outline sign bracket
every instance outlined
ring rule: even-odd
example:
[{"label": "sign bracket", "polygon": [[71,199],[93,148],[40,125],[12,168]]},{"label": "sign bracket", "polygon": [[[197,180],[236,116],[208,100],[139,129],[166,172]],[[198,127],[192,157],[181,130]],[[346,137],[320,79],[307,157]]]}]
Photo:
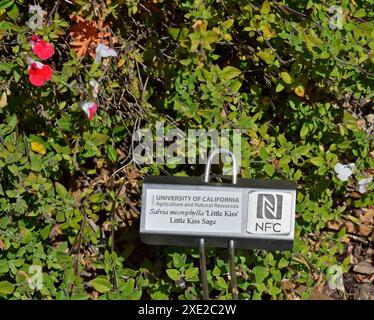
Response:
[{"label": "sign bracket", "polygon": [[[205,172],[204,177],[204,182],[209,184],[210,176],[210,170],[212,161],[216,155],[221,153],[225,153],[231,156],[232,160],[232,184],[237,184],[238,164],[235,154],[228,150],[222,148],[218,148],[211,152],[208,158]],[[205,244],[205,239],[201,238],[199,243],[200,259],[200,265],[201,279],[203,291],[203,299],[208,301],[209,297],[207,275],[206,259]],[[238,295],[236,275],[235,266],[235,245],[234,240],[230,239],[228,243],[229,262],[230,268],[230,278],[232,294],[233,300],[238,300]]]}]

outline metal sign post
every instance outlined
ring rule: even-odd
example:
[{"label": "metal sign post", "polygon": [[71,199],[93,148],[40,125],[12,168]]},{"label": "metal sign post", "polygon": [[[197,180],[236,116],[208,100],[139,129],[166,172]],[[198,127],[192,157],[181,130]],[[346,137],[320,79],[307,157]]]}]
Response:
[{"label": "metal sign post", "polygon": [[[215,149],[209,156],[207,163],[205,172],[204,177],[204,182],[209,184],[210,177],[210,173],[211,163],[215,156],[220,153],[225,153],[229,154],[232,158],[232,169],[233,173],[232,180],[232,184],[236,185],[237,181],[238,166],[236,156],[231,151],[224,149]],[[235,256],[234,240],[229,240],[228,243],[229,258],[230,270],[230,277],[233,299],[237,300],[238,297],[237,292],[237,288],[236,277],[234,256]],[[208,285],[206,276],[202,277],[203,293],[204,299],[208,299],[209,295],[208,290]],[[206,260],[204,256],[204,259],[200,259],[200,270],[205,270],[201,272],[201,273],[206,275]],[[200,240],[200,256],[205,255],[205,249],[204,247],[205,241],[202,237]]]},{"label": "metal sign post", "polygon": [[[287,250],[292,248],[294,235],[294,222],[296,198],[296,184],[291,181],[248,179],[237,179],[238,164],[234,154],[227,149],[216,149],[209,155],[203,180],[199,177],[146,177],[143,185],[141,218],[140,225],[140,236],[144,243],[162,245],[198,246],[200,251],[200,270],[204,300],[209,298],[205,246],[228,248],[229,256],[231,291],[234,299],[238,299],[235,265],[235,247],[247,249]],[[213,158],[220,153],[226,153],[232,157],[233,169],[232,183],[210,182],[210,169]]]}]

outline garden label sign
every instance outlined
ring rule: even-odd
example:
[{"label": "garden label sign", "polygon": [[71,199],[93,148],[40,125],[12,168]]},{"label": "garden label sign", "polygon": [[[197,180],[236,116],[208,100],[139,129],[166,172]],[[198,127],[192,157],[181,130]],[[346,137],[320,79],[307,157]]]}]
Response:
[{"label": "garden label sign", "polygon": [[[228,247],[232,255],[232,264],[234,269],[233,260],[234,248],[253,249],[282,250],[292,249],[293,244],[296,195],[296,184],[291,181],[237,179],[238,168],[236,159],[233,153],[225,149],[216,149],[210,154],[207,164],[204,180],[199,177],[164,177],[152,176],[146,178],[143,185],[141,219],[140,224],[140,236],[144,243],[162,245],[199,246],[201,263],[205,264],[205,245],[213,247]],[[229,153],[233,159],[233,174],[232,183],[218,183],[209,181],[211,161],[217,153]],[[201,265],[203,279],[205,266]],[[233,271],[231,279],[236,281]],[[207,298],[206,291],[203,296]]]},{"label": "garden label sign", "polygon": [[218,247],[228,247],[228,240],[235,240],[235,247],[247,249],[287,250],[292,248],[294,235],[294,224],[296,193],[296,184],[290,181],[252,180],[240,179],[231,184],[223,183],[205,182],[199,177],[164,177],[152,176],[145,178],[143,189],[140,233],[143,241],[147,244],[193,246],[199,245],[199,239],[204,238],[207,246]]}]

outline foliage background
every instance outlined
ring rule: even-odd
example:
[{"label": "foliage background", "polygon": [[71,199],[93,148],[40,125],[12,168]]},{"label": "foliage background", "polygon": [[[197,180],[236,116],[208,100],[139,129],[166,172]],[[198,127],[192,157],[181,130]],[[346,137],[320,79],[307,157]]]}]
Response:
[{"label": "foliage background", "polygon": [[[0,0],[0,120],[0,298],[19,299],[199,299],[201,291],[198,274],[198,254],[195,248],[151,247],[140,242],[138,233],[139,193],[143,176],[151,174],[174,175],[200,175],[203,168],[198,166],[153,164],[140,167],[131,162],[131,139],[135,128],[151,126],[158,120],[164,120],[166,128],[243,128],[241,173],[244,178],[292,179],[298,183],[296,239],[293,252],[238,251],[236,259],[240,299],[286,299],[307,298],[313,291],[326,292],[332,266],[339,265],[347,275],[353,264],[369,258],[355,256],[352,245],[353,237],[358,237],[360,246],[366,250],[371,249],[373,194],[372,183],[362,195],[357,191],[359,179],[373,175],[372,129],[373,67],[374,56],[373,1],[297,1],[105,0],[37,1],[47,13],[42,29],[35,32],[54,45],[56,52],[50,63],[54,70],[53,79],[41,88],[34,87],[28,82],[27,57],[32,55],[29,39],[34,32],[27,26],[29,6],[35,1],[17,0]],[[230,299],[226,250],[210,249],[208,253],[210,296],[216,299]],[[89,82],[92,78],[99,82],[98,113],[89,122],[80,107],[82,101],[92,98]],[[98,41],[107,43],[119,53],[118,57],[105,59],[101,64],[94,63],[93,54]],[[332,169],[338,163],[356,163],[355,171],[347,182],[340,181]],[[331,28],[329,8],[333,5],[342,6],[344,17],[342,30]],[[44,285],[40,289],[32,285],[33,273],[31,266],[41,266]],[[350,292],[330,291],[335,298],[353,298]]]}]

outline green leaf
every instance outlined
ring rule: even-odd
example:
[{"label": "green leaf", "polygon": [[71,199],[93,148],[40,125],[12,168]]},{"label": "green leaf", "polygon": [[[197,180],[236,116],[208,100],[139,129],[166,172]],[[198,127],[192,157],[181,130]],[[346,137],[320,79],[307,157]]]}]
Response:
[{"label": "green leaf", "polygon": [[284,89],[284,85],[282,83],[278,83],[278,85],[276,87],[276,92],[280,92]]},{"label": "green leaf", "polygon": [[269,1],[267,0],[265,0],[262,5],[260,10],[261,14],[265,15],[270,13],[271,8],[270,5]]},{"label": "green leaf", "polygon": [[213,276],[218,277],[221,273],[220,269],[216,266],[215,266],[212,272]]},{"label": "green leaf", "polygon": [[7,225],[11,223],[11,221],[10,217],[5,216],[5,217],[0,218],[0,229],[6,229]]},{"label": "green leaf", "polygon": [[269,156],[265,148],[264,147],[260,147],[259,154],[262,160],[266,161],[267,160]]},{"label": "green leaf", "polygon": [[43,166],[42,160],[41,156],[33,154],[30,154],[31,166],[31,168],[30,169],[36,172],[40,172],[42,170]]},{"label": "green leaf", "polygon": [[118,156],[117,151],[112,145],[108,144],[107,147],[106,152],[108,156],[109,159],[113,162],[115,162],[116,161]]},{"label": "green leaf", "polygon": [[0,30],[8,31],[12,31],[19,32],[23,31],[23,28],[16,25],[10,22],[6,21],[1,21],[0,24]]},{"label": "green leaf", "polygon": [[180,268],[185,266],[185,256],[181,254],[177,253],[174,253],[173,256],[173,264],[175,268]]},{"label": "green leaf", "polygon": [[0,274],[4,274],[8,272],[9,270],[8,264],[7,260],[3,259],[1,259],[0,262]]},{"label": "green leaf", "polygon": [[198,33],[196,31],[195,33],[189,34],[189,37],[191,41],[191,49],[190,47],[191,52],[193,52],[197,51],[197,49],[200,43],[200,37]]},{"label": "green leaf", "polygon": [[242,86],[242,82],[240,80],[236,79],[232,81],[231,82],[230,87],[233,93],[237,93],[241,87]]},{"label": "green leaf", "polygon": [[289,261],[284,258],[281,258],[281,259],[278,264],[278,266],[280,269],[288,266],[289,265]]},{"label": "green leaf", "polygon": [[200,270],[196,267],[192,268],[190,268],[185,271],[185,275],[187,279],[191,279],[196,277],[198,275],[199,271]]},{"label": "green leaf", "polygon": [[275,171],[274,166],[272,164],[268,163],[264,165],[264,170],[269,177],[272,177]]},{"label": "green leaf", "polygon": [[124,268],[123,270],[123,274],[130,277],[135,277],[137,274],[139,272],[132,269],[128,268]]},{"label": "green leaf", "polygon": [[7,295],[13,293],[14,289],[15,289],[15,285],[7,281],[1,281],[0,284],[0,294],[5,295]]},{"label": "green leaf", "polygon": [[220,73],[220,78],[223,80],[227,81],[232,79],[240,75],[241,71],[240,70],[236,68],[231,66],[226,66]]},{"label": "green leaf", "polygon": [[110,282],[103,276],[98,276],[98,277],[94,279],[89,282],[94,288],[94,289],[100,293],[106,293],[112,290],[112,286]]},{"label": "green leaf", "polygon": [[151,296],[150,294],[152,300],[165,300],[169,299],[169,297],[165,292],[157,291],[153,293],[151,293]]},{"label": "green leaf", "polygon": [[65,187],[61,184],[59,182],[55,182],[55,186],[57,194],[63,199],[65,199],[66,198],[68,193]]},{"label": "green leaf", "polygon": [[226,29],[228,29],[232,27],[235,21],[234,19],[230,19],[226,21],[221,24],[222,27]]},{"label": "green leaf", "polygon": [[137,290],[135,291],[129,295],[123,295],[123,299],[126,300],[140,300],[142,295],[142,290]]},{"label": "green leaf", "polygon": [[135,286],[135,279],[131,278],[133,279],[129,279],[124,285],[119,288],[123,295],[129,295],[133,293]]},{"label": "green leaf", "polygon": [[58,126],[62,129],[67,130],[65,131],[70,131],[72,126],[73,118],[72,120],[72,115],[68,115],[65,117],[61,117],[58,121]]},{"label": "green leaf", "polygon": [[181,33],[181,29],[177,28],[168,28],[168,30],[167,30],[169,34],[173,39],[173,40],[177,40]]},{"label": "green leaf", "polygon": [[12,63],[8,63],[2,62],[0,65],[0,71],[3,71],[8,74],[9,73],[12,71],[13,65]]},{"label": "green leaf", "polygon": [[310,159],[310,162],[314,165],[318,167],[322,166],[325,162],[323,158],[321,157],[314,157]]},{"label": "green leaf", "polygon": [[292,80],[292,79],[289,73],[287,72],[281,72],[281,74],[280,75],[283,81],[288,84],[291,84]]},{"label": "green leaf", "polygon": [[350,112],[344,111],[343,116],[343,122],[349,129],[353,130],[357,128],[357,121],[354,117]]},{"label": "green leaf", "polygon": [[257,290],[260,292],[264,292],[266,289],[266,288],[265,284],[261,282],[262,283],[256,283],[256,285],[255,285]]},{"label": "green leaf", "polygon": [[308,122],[304,122],[300,131],[300,137],[303,138],[308,135],[309,131],[309,124]]},{"label": "green leaf", "polygon": [[210,45],[210,44],[215,42],[219,38],[217,33],[213,31],[207,31],[205,35],[202,38],[201,44],[202,48],[209,50],[211,50],[212,49]]},{"label": "green leaf", "polygon": [[361,18],[366,16],[366,13],[364,9],[362,8],[361,8],[357,10],[354,15],[355,18]]},{"label": "green leaf", "polygon": [[7,8],[13,5],[14,4],[14,0],[4,0],[0,2],[0,10],[6,9]]},{"label": "green leaf", "polygon": [[217,285],[219,289],[223,289],[224,290],[228,288],[228,285],[224,279],[225,278],[219,277],[217,279]]},{"label": "green leaf", "polygon": [[94,131],[91,136],[92,142],[95,146],[99,146],[105,144],[106,142],[109,138],[109,136],[104,134],[99,133],[95,131]]},{"label": "green leaf", "polygon": [[271,64],[274,62],[275,54],[275,52],[271,49],[265,49],[256,53],[257,56],[268,64],[270,65]]},{"label": "green leaf", "polygon": [[171,279],[175,281],[179,280],[181,278],[179,270],[175,269],[167,269],[166,272],[170,279]]},{"label": "green leaf", "polygon": [[256,283],[263,283],[263,282],[267,276],[268,276],[269,272],[265,267],[259,266],[255,266],[252,270],[252,272],[255,276]]},{"label": "green leaf", "polygon": [[340,239],[346,234],[346,228],[344,227],[342,228],[341,229],[338,233],[337,238]]},{"label": "green leaf", "polygon": [[255,291],[253,294],[252,299],[253,300],[261,300],[262,296],[262,292]]},{"label": "green leaf", "polygon": [[43,240],[47,239],[50,233],[52,226],[52,224],[50,224],[48,225],[41,230],[39,232]]},{"label": "green leaf", "polygon": [[7,13],[8,17],[10,18],[14,21],[16,21],[19,14],[19,11],[17,5],[13,5],[11,9]]},{"label": "green leaf", "polygon": [[269,287],[271,288],[266,291],[270,294],[270,295],[275,296],[283,291],[280,288],[272,286],[273,287]]}]

